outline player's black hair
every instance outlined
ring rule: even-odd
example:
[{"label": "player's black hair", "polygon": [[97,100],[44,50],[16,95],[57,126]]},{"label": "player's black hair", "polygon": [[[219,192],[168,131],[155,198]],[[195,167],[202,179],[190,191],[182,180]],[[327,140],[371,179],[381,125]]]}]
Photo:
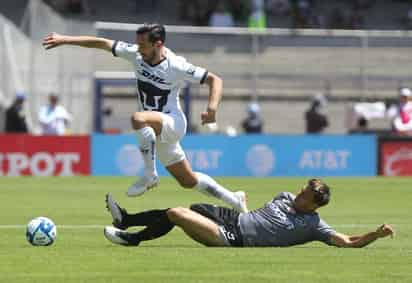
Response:
[{"label": "player's black hair", "polygon": [[166,31],[164,26],[156,23],[150,24],[145,23],[145,24],[140,27],[136,30],[136,34],[139,35],[148,33],[148,38],[151,43],[155,43],[155,42],[160,40],[163,44],[165,42],[166,38]]},{"label": "player's black hair", "polygon": [[323,206],[328,204],[330,200],[331,195],[330,188],[327,184],[323,183],[320,179],[310,179],[308,182],[307,186],[315,193],[314,198],[315,203],[320,206]]}]

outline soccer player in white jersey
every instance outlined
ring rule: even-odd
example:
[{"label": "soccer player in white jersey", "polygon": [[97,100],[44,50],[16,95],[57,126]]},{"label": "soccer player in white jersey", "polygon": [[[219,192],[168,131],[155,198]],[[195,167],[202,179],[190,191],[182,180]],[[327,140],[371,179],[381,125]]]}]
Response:
[{"label": "soccer player in white jersey", "polygon": [[200,67],[191,64],[184,58],[175,54],[165,46],[166,32],[164,26],[159,24],[145,24],[136,30],[136,43],[132,44],[99,37],[83,36],[70,36],[53,33],[44,38],[43,44],[47,50],[62,45],[75,45],[83,47],[94,48],[112,52],[114,56],[123,58],[133,65],[137,81],[137,92],[139,103],[139,110],[132,115],[132,125],[136,132],[145,165],[144,175],[126,191],[128,196],[137,196],[142,194],[159,183],[159,179],[156,168],[156,156],[170,173],[184,188],[195,188],[205,194],[222,200],[239,211],[247,212],[245,193],[241,191],[237,192],[231,192],[220,185],[210,177],[202,173],[193,171],[181,147],[179,142],[186,133],[187,122],[179,103],[179,92],[185,81],[189,81],[207,85],[209,89],[209,98],[206,110],[201,113],[202,124],[212,123],[216,122],[216,114],[221,97],[222,89],[222,80],[216,75]]}]

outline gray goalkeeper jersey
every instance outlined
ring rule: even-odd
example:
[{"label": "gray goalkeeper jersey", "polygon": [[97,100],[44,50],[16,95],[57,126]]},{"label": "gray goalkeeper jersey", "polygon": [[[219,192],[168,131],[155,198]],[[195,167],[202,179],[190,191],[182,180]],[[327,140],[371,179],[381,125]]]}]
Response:
[{"label": "gray goalkeeper jersey", "polygon": [[336,233],[327,223],[322,220],[316,212],[312,213],[297,213],[293,208],[293,204],[295,197],[292,193],[282,192],[269,202],[262,208],[246,213],[241,213],[239,217],[239,224],[243,239],[244,246],[289,246],[306,243],[312,241],[321,241],[330,245],[330,237]]}]

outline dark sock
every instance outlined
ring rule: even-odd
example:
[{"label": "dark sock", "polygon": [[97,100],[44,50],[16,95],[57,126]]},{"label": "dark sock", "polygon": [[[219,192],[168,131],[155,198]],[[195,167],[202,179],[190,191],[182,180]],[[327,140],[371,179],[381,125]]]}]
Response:
[{"label": "dark sock", "polygon": [[123,224],[128,227],[139,226],[147,226],[155,222],[159,219],[167,218],[167,216],[166,211],[169,209],[165,209],[161,210],[153,210],[145,211],[140,213],[132,214],[126,214],[123,220],[122,223]]},{"label": "dark sock", "polygon": [[169,221],[168,222],[164,221],[159,221],[158,223],[149,225],[144,229],[138,232],[134,233],[129,233],[129,238],[131,242],[137,245],[142,241],[146,241],[155,239],[163,236],[170,232],[174,227],[175,225]]},{"label": "dark sock", "polygon": [[127,239],[131,245],[139,245],[141,241],[153,240],[162,236],[166,234],[172,230],[175,225],[170,221],[166,213],[168,209],[161,210],[153,210],[145,211],[140,213],[132,214],[125,214],[121,224],[126,228],[136,226],[146,226],[146,228],[138,232],[131,232],[127,233]]}]

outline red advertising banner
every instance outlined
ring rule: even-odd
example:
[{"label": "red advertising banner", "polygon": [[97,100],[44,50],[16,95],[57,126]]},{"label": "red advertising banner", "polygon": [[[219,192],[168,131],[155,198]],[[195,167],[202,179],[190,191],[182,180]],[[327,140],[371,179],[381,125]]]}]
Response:
[{"label": "red advertising banner", "polygon": [[388,176],[412,176],[412,139],[408,140],[386,140],[380,142],[380,166],[379,171],[381,175]]},{"label": "red advertising banner", "polygon": [[90,138],[87,136],[69,136],[65,137],[53,136],[8,135],[0,135],[0,176],[18,176],[22,175],[45,176],[59,176],[86,175],[90,175]]}]

